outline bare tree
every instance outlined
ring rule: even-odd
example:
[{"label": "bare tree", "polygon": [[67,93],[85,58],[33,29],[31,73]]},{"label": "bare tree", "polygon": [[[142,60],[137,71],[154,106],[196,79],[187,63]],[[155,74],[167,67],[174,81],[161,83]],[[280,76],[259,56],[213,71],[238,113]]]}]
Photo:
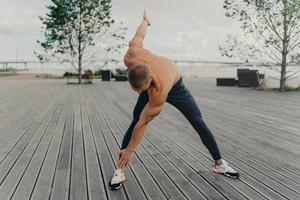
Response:
[{"label": "bare tree", "polygon": [[241,23],[241,29],[244,35],[238,39],[237,36],[229,35],[224,45],[219,45],[219,50],[223,56],[240,58],[240,60],[258,62],[271,65],[280,66],[280,91],[283,92],[285,90],[286,80],[296,75],[300,70],[288,74],[287,70],[287,66],[292,63],[300,63],[300,0],[224,0],[224,8],[226,11],[226,16],[237,20]]}]

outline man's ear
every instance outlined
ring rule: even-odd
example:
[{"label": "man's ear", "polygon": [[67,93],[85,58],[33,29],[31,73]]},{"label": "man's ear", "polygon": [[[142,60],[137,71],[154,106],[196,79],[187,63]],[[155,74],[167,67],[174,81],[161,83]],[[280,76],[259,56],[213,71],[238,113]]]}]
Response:
[{"label": "man's ear", "polygon": [[149,75],[149,81],[151,82],[154,78],[154,76],[153,75]]}]

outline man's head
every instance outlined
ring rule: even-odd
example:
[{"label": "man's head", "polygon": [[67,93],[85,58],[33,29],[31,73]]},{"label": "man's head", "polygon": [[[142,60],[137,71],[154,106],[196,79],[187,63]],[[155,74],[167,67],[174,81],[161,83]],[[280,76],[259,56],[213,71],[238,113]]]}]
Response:
[{"label": "man's head", "polygon": [[150,72],[148,68],[145,65],[139,64],[130,69],[129,72],[128,79],[131,86],[134,90],[140,93],[148,89],[150,85],[151,80],[150,76]]}]

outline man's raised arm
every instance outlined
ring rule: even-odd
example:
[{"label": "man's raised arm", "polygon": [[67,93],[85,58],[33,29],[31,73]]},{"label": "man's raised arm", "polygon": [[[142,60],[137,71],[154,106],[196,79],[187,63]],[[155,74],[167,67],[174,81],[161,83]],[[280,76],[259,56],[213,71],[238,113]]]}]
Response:
[{"label": "man's raised arm", "polygon": [[134,37],[133,38],[129,43],[129,47],[143,48],[143,42],[147,32],[147,26],[150,26],[150,23],[146,13],[146,11],[144,11],[143,21],[142,22],[139,26]]}]

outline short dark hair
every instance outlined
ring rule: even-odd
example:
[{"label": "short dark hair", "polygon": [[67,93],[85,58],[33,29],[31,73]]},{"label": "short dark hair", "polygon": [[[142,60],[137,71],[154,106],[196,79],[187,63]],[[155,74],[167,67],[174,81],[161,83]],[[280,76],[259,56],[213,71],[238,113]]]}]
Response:
[{"label": "short dark hair", "polygon": [[148,81],[150,73],[148,67],[144,65],[140,64],[135,66],[129,70],[128,79],[129,82],[133,88],[139,89],[143,87]]}]

